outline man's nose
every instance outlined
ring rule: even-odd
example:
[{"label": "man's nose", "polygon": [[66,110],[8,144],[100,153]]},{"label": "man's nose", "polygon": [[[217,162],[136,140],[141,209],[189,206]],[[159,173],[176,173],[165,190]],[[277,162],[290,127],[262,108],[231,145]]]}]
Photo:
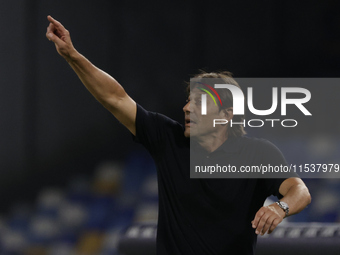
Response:
[{"label": "man's nose", "polygon": [[186,114],[186,112],[190,112],[190,102],[191,101],[187,102],[183,108],[183,110]]}]

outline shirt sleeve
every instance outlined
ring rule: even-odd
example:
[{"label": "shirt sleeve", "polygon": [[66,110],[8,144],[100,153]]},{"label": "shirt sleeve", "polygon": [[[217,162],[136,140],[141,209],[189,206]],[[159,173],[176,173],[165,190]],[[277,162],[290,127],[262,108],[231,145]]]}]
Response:
[{"label": "shirt sleeve", "polygon": [[[270,142],[266,140],[262,140],[262,145],[263,157],[262,162],[266,164],[270,164],[272,166],[286,166],[288,165],[286,160],[282,153],[275,145]],[[284,181],[288,178],[293,177],[299,177],[298,174],[294,173],[287,173],[287,175],[283,178],[269,178],[261,179],[261,185],[263,185],[266,196],[270,196],[273,195],[281,199],[283,196],[279,193],[279,189],[283,181]]]},{"label": "shirt sleeve", "polygon": [[134,136],[134,140],[147,148],[151,154],[159,153],[164,147],[164,143],[169,139],[169,134],[177,132],[184,132],[182,131],[178,131],[183,129],[181,125],[177,122],[162,114],[149,111],[146,110],[141,106],[137,104],[136,127],[136,136]]}]

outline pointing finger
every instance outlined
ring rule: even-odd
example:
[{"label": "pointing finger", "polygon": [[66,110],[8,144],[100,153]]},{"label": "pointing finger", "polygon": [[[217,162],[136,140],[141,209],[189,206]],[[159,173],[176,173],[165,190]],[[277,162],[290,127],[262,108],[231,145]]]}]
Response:
[{"label": "pointing finger", "polygon": [[48,21],[49,21],[58,29],[62,28],[63,30],[64,28],[64,26],[58,21],[53,18],[49,15],[47,17]]}]

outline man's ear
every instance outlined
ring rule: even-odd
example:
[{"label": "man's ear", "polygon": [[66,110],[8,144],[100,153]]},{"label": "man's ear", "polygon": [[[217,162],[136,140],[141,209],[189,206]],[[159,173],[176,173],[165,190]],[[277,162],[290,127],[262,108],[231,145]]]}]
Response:
[{"label": "man's ear", "polygon": [[223,112],[226,120],[227,119],[229,122],[233,117],[233,107],[228,107],[230,108],[223,109]]}]

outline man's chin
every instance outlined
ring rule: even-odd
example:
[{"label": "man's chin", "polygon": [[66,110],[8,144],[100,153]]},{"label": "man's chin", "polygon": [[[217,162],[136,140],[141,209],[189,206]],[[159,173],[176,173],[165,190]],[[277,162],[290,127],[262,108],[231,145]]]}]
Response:
[{"label": "man's chin", "polygon": [[186,127],[188,128],[185,128],[184,132],[184,136],[188,138],[190,137],[190,128]]}]

